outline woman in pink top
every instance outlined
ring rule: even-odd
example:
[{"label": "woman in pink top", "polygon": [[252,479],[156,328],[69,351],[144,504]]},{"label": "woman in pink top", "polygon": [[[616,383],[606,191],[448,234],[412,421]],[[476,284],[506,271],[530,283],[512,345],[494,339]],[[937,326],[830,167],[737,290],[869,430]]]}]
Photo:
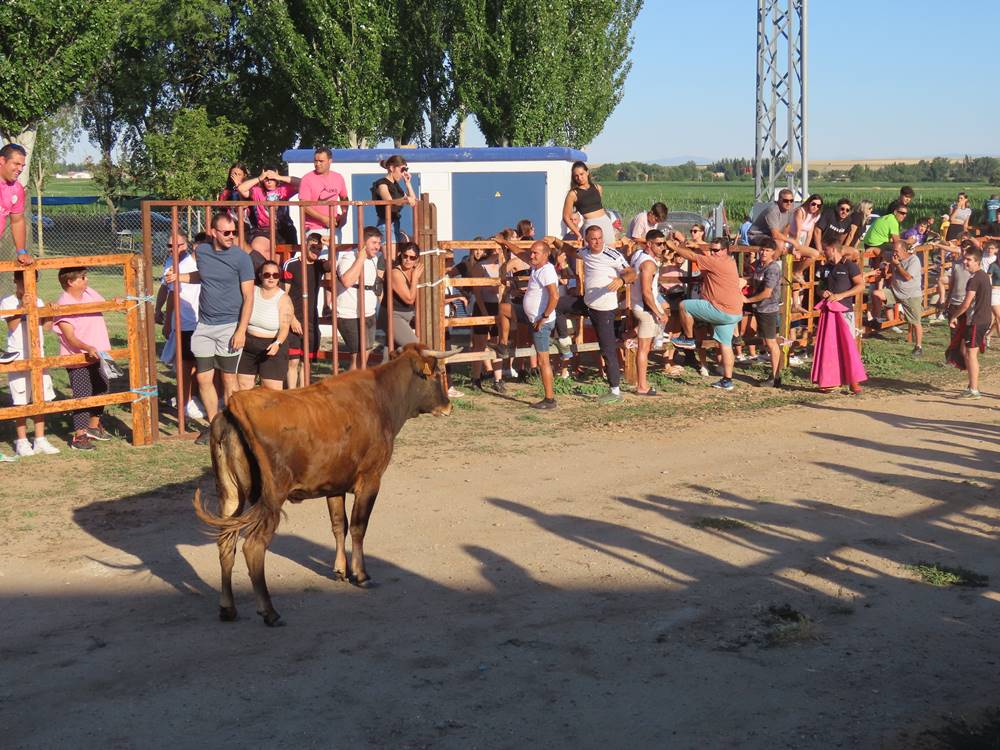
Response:
[{"label": "woman in pink top", "polygon": [[[279,174],[273,165],[266,165],[259,176],[247,179],[238,186],[238,191],[242,199],[249,199],[259,203],[267,201],[288,201],[298,193],[300,182],[299,178]],[[277,242],[287,244],[298,245],[298,238],[296,229],[287,206],[274,207],[275,221],[275,231]],[[258,230],[269,231],[271,225],[270,208],[257,204],[250,213],[251,224]]]},{"label": "woman in pink top", "polygon": [[[109,351],[111,347],[107,328],[102,313],[95,312],[75,315],[65,314],[54,319],[53,324],[59,335],[60,343],[60,355],[86,354],[87,363],[67,367],[73,397],[77,399],[100,395],[108,392],[108,381],[102,371],[100,353]],[[57,300],[56,305],[74,305],[105,301],[102,295],[88,286],[87,269],[82,267],[69,267],[59,270],[59,280],[64,292]],[[111,436],[101,425],[100,419],[104,411],[103,406],[74,411],[73,416],[74,434],[69,447],[78,450],[94,450],[93,440],[110,440]]]}]

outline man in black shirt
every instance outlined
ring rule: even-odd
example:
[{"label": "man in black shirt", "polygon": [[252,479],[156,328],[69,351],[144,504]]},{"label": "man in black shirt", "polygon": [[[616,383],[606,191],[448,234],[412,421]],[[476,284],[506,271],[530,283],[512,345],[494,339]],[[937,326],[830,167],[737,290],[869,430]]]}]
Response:
[{"label": "man in black shirt", "polygon": [[982,251],[970,242],[964,247],[963,264],[970,274],[966,289],[966,295],[962,305],[951,314],[949,324],[952,328],[958,328],[961,316],[965,314],[965,329],[960,349],[968,374],[968,388],[960,394],[960,398],[971,399],[980,399],[981,395],[978,389],[979,371],[978,353],[986,349],[986,336],[992,326],[991,293],[990,277],[981,269]]},{"label": "man in black shirt", "polygon": [[853,223],[851,219],[852,203],[846,198],[841,198],[837,203],[835,208],[825,209],[816,226],[821,230],[823,244],[835,242],[843,244]]},{"label": "man in black shirt", "polygon": [[903,186],[900,190],[899,198],[891,202],[885,211],[885,212],[880,215],[885,216],[895,212],[898,207],[908,207],[915,195],[914,190],[909,186]]},{"label": "man in black shirt", "polygon": [[[855,296],[864,290],[864,278],[860,268],[854,261],[844,258],[843,247],[839,241],[828,242],[823,241],[823,249],[827,267],[826,282],[826,288],[822,295],[824,299],[832,301],[845,301],[845,306],[851,307]],[[854,312],[851,310],[843,315],[851,326],[852,330],[856,330]]]},{"label": "man in black shirt", "polygon": [[317,233],[312,233],[307,237],[305,274],[307,286],[306,295],[309,318],[308,323],[308,352],[304,351],[303,332],[303,273],[301,256],[297,256],[287,261],[283,269],[283,287],[293,303],[294,316],[288,336],[289,356],[287,379],[287,388],[297,388],[301,382],[300,366],[307,355],[310,360],[315,360],[319,347],[321,334],[319,329],[317,305],[318,295],[324,272],[329,270],[329,260],[320,261],[319,256],[322,249],[322,237]]}]

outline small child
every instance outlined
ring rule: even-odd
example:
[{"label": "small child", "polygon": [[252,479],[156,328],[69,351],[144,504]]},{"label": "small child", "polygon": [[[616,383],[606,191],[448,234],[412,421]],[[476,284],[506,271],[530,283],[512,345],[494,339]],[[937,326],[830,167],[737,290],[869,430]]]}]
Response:
[{"label": "small child", "polygon": [[[16,429],[15,454],[20,457],[44,454],[57,454],[61,451],[49,443],[44,434],[44,415],[36,415],[34,419],[34,446],[27,439],[27,417],[19,417],[15,419]],[[8,326],[8,350],[17,354],[17,359],[28,359],[29,349],[27,326],[27,320],[26,316],[4,316]],[[30,372],[10,372],[8,379],[13,405],[26,405],[32,402],[32,394]],[[15,293],[0,300],[0,309],[10,310],[24,306],[24,271],[16,271],[14,275]],[[44,401],[55,401],[55,393],[50,375],[46,371],[43,375]],[[52,328],[51,320],[39,325],[38,336],[43,351],[36,352],[36,357],[44,354],[43,332]],[[38,297],[36,301],[38,307],[44,307],[44,302]]]},{"label": "small child", "polygon": [[[109,336],[102,313],[97,312],[75,315],[64,315],[53,321],[60,337],[60,355],[85,353],[90,363],[67,368],[73,397],[77,399],[100,395],[109,392],[108,382],[101,369],[99,352],[111,350]],[[78,450],[95,450],[92,440],[107,441],[111,436],[101,425],[100,419],[104,411],[103,407],[76,410],[73,414],[74,435],[70,442],[70,448]],[[60,270],[59,281],[64,291],[57,301],[59,305],[82,304],[105,301],[100,294],[87,285],[87,269],[83,267],[68,267]]]}]

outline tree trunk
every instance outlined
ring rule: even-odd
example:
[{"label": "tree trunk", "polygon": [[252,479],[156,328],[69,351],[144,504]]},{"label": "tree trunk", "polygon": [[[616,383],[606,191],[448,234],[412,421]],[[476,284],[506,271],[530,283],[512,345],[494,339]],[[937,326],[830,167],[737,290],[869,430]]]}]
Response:
[{"label": "tree trunk", "polygon": [[31,159],[33,154],[36,135],[36,127],[31,127],[10,139],[25,148],[26,153],[24,169],[20,176],[19,180],[23,186],[28,187],[28,181]]}]

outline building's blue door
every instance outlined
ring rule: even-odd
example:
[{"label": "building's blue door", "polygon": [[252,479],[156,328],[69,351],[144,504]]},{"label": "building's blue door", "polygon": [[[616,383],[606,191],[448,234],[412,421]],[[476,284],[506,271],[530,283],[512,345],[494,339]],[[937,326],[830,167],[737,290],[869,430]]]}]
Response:
[{"label": "building's blue door", "polygon": [[514,227],[522,219],[530,219],[536,227],[536,236],[540,237],[545,234],[546,196],[546,172],[481,172],[475,173],[457,172],[452,174],[452,238],[456,240],[470,240],[477,236],[490,237],[506,227]]}]

